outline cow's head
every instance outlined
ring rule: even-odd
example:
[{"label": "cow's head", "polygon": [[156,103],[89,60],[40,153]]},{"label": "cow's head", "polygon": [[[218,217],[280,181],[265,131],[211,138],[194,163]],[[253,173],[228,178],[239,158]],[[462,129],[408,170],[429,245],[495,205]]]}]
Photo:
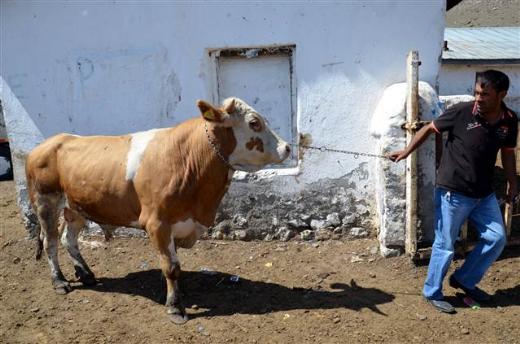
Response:
[{"label": "cow's head", "polygon": [[286,159],[290,154],[291,150],[290,145],[269,128],[265,119],[255,110],[243,101],[237,98],[228,98],[223,103],[222,108],[216,108],[207,102],[200,100],[197,103],[202,115],[205,120],[221,126],[232,128],[236,141],[236,147],[229,157],[229,162],[235,169],[251,172],[256,171],[269,164],[279,163]]}]

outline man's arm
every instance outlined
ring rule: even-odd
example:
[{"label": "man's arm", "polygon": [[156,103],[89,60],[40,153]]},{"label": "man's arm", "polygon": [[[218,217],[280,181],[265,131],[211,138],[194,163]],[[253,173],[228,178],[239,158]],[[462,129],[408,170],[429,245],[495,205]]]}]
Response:
[{"label": "man's arm", "polygon": [[516,156],[514,148],[501,148],[501,155],[502,163],[508,183],[508,187],[506,199],[507,202],[512,202],[517,194],[518,192],[516,177]]},{"label": "man's arm", "polygon": [[432,133],[436,131],[432,121],[429,124],[423,127],[415,134],[410,143],[404,150],[392,152],[386,155],[388,158],[394,162],[398,162],[402,160],[407,158],[409,154],[419,147],[428,137]]}]

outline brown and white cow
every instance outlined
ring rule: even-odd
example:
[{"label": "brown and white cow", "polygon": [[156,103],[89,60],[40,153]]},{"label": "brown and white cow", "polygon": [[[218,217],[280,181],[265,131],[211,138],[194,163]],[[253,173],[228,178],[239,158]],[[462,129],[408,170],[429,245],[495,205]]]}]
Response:
[{"label": "brown and white cow", "polygon": [[[71,256],[78,279],[85,284],[96,283],[94,275],[80,253],[77,241],[79,232],[88,220],[96,222],[103,227],[116,226],[136,227],[146,230],[160,257],[160,264],[167,283],[167,311],[174,323],[183,323],[188,319],[179,297],[177,282],[181,269],[176,251],[178,247],[191,248],[206,228],[213,224],[217,208],[229,185],[234,170],[255,171],[268,164],[281,162],[289,156],[291,147],[269,128],[262,116],[240,99],[230,98],[225,100],[222,108],[217,108],[204,101],[198,101],[197,105],[202,115],[171,128],[158,129],[122,136],[80,136],[60,134],[48,139],[33,150],[27,158],[26,172],[31,202],[40,224],[38,257],[43,245],[50,265],[53,286],[57,293],[65,294],[71,289],[60,269],[57,254],[58,236]],[[58,230],[58,221],[62,208],[64,220],[62,228]]]}]

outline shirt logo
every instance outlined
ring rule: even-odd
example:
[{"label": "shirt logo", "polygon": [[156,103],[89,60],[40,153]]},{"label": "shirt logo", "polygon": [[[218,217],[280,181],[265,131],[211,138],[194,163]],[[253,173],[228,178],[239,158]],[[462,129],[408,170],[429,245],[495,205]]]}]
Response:
[{"label": "shirt logo", "polygon": [[508,133],[508,127],[506,126],[501,126],[496,130],[496,134],[499,139],[505,139],[507,137]]},{"label": "shirt logo", "polygon": [[481,124],[478,122],[472,122],[468,123],[467,127],[467,131],[480,127],[481,127]]}]

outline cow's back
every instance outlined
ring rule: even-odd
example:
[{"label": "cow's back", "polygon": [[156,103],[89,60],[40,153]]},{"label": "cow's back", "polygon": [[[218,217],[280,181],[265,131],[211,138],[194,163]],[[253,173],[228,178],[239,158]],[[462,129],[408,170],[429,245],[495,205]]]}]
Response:
[{"label": "cow's back", "polygon": [[132,185],[125,179],[126,160],[131,139],[130,135],[120,136],[78,136],[66,134],[60,134],[49,139],[33,150],[27,159],[26,170],[30,188],[40,193],[64,193],[70,206],[80,210],[90,219],[100,223],[108,223],[116,225],[128,225],[129,219],[134,220],[138,217],[140,208]]}]

